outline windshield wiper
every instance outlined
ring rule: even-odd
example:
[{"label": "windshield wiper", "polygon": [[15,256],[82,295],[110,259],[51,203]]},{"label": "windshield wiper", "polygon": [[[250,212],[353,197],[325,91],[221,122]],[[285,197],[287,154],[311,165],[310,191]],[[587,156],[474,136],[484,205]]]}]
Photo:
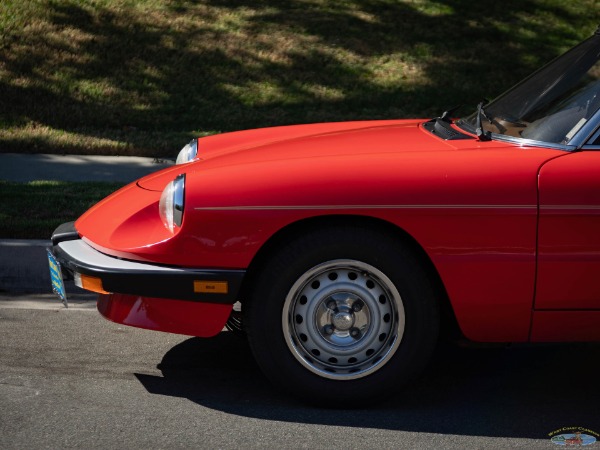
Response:
[{"label": "windshield wiper", "polygon": [[443,112],[441,116],[436,119],[438,119],[448,123],[452,123],[451,117],[454,112],[458,110],[462,105],[462,104],[455,106]]},{"label": "windshield wiper", "polygon": [[475,132],[480,141],[487,141],[491,140],[491,132],[484,130],[482,126],[482,117],[488,120],[491,125],[493,122],[485,112],[484,108],[484,100],[478,104],[477,110],[476,123],[476,128]]}]

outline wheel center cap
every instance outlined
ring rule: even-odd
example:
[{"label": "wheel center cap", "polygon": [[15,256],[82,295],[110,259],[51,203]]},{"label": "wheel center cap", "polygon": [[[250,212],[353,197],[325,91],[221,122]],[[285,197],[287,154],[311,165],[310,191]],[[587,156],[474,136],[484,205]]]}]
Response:
[{"label": "wheel center cap", "polygon": [[353,314],[346,312],[337,312],[333,317],[332,322],[334,326],[337,330],[344,331],[348,330],[352,327],[354,323],[354,319]]}]

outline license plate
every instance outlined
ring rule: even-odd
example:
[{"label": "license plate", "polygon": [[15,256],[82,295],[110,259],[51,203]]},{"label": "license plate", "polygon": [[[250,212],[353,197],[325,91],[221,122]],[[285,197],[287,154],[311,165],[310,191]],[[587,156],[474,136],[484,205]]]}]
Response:
[{"label": "license plate", "polygon": [[65,307],[68,307],[67,300],[66,292],[65,288],[62,274],[60,264],[51,252],[47,250],[48,259],[52,289],[60,298]]}]

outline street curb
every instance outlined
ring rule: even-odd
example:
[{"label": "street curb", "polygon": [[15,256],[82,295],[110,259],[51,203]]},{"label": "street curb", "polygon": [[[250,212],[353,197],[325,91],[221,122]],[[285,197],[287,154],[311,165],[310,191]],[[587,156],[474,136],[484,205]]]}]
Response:
[{"label": "street curb", "polygon": [[73,296],[69,301],[68,308],[66,308],[55,294],[40,294],[0,295],[0,310],[5,309],[18,309],[56,311],[96,311],[96,303],[97,295],[89,293],[81,296]]},{"label": "street curb", "polygon": [[[7,295],[14,296],[20,294],[52,294],[46,247],[51,245],[51,240],[5,239],[0,239],[0,298]],[[87,295],[85,291],[75,286],[72,281],[66,281],[67,297],[81,298],[82,295]]]},{"label": "street curb", "polygon": [[52,242],[48,239],[0,239],[0,246],[13,246],[15,247],[38,246],[48,247]]}]

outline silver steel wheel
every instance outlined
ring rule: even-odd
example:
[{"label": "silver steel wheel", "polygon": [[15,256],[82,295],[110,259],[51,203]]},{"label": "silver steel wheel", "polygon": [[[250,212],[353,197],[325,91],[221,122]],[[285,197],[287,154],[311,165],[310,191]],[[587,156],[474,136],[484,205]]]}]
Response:
[{"label": "silver steel wheel", "polygon": [[373,266],[356,260],[341,259],[329,261],[314,267],[305,273],[294,283],[285,300],[282,317],[282,323],[285,340],[294,357],[306,368],[319,376],[336,380],[350,380],[364,377],[382,368],[398,349],[404,332],[405,318],[403,304],[399,293],[389,278]]}]

